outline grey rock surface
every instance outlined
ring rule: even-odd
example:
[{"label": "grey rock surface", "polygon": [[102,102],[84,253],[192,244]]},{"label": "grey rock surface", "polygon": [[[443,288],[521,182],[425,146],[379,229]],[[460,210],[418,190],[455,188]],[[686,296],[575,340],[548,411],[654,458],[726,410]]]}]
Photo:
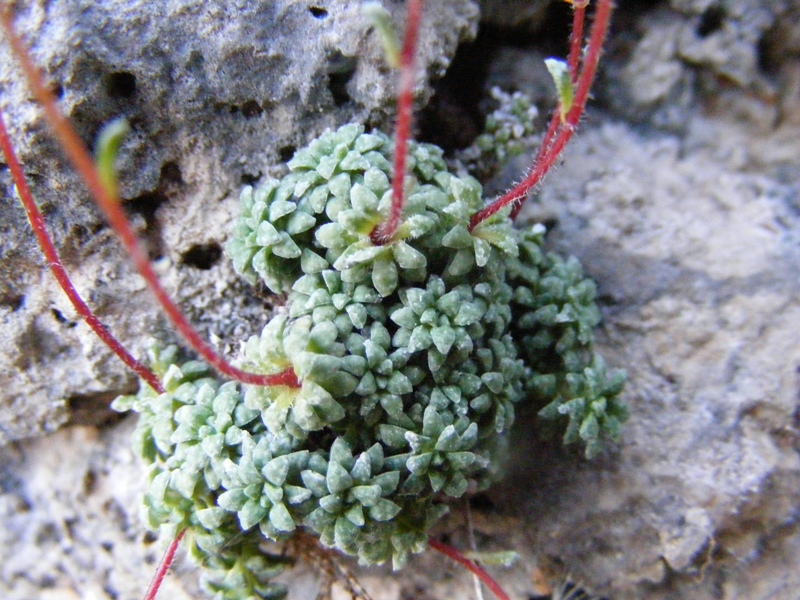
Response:
[{"label": "grey rock surface", "polygon": [[763,84],[762,72],[768,59],[764,49],[772,43],[784,53],[791,48],[790,31],[797,31],[790,24],[798,7],[792,0],[735,0],[719,2],[712,0],[673,0],[668,7],[662,3],[649,12],[646,19],[637,19],[634,15],[623,21],[618,35],[611,45],[612,51],[621,55],[609,71],[605,95],[607,100],[621,115],[679,131],[689,119],[698,102],[697,95],[710,95],[730,85],[748,88],[754,93],[768,93]]},{"label": "grey rock surface", "polygon": [[[90,146],[105,122],[124,115],[134,128],[122,147],[120,159],[121,195],[146,239],[170,290],[205,332],[227,342],[243,338],[232,310],[248,304],[253,321],[265,322],[264,302],[240,297],[228,262],[219,260],[241,185],[277,172],[294,151],[328,128],[355,121],[387,129],[391,126],[396,80],[385,64],[379,40],[360,11],[360,3],[338,0],[322,2],[194,3],[175,0],[168,2],[63,2],[22,5],[17,12],[16,26],[61,98],[61,106]],[[0,354],[0,444],[54,429],[65,421],[70,404],[103,392],[127,390],[136,382],[85,327],[76,325],[76,313],[43,269],[40,254],[13,191],[9,172],[0,170],[2,258],[0,269],[0,322],[8,351]],[[4,42],[0,47],[0,106],[58,247],[82,294],[116,335],[139,357],[151,338],[171,339],[171,333],[138,276],[134,275],[70,167],[65,165]],[[442,76],[459,43],[474,36],[479,11],[470,0],[451,0],[430,5],[421,33],[417,96],[421,103],[430,95],[429,78]],[[403,23],[403,6],[389,3],[397,23]]]},{"label": "grey rock surface", "polygon": [[548,183],[533,213],[540,219],[559,222],[553,233],[554,244],[576,253],[600,285],[600,295],[607,300],[604,334],[611,363],[627,365],[630,379],[628,393],[634,417],[628,425],[620,448],[602,461],[599,472],[588,465],[535,466],[538,461],[523,461],[518,468],[542,470],[537,487],[519,495],[521,514],[534,515],[532,533],[538,549],[563,557],[581,576],[614,598],[716,597],[714,588],[724,588],[724,598],[792,597],[793,576],[784,573],[775,584],[782,593],[766,596],[741,585],[751,564],[782,558],[779,552],[770,559],[763,547],[780,538],[796,536],[800,477],[797,433],[800,296],[796,273],[800,258],[800,225],[796,203],[798,181],[786,182],[768,174],[770,167],[752,171],[753,162],[765,159],[760,148],[795,143],[796,130],[770,131],[769,120],[739,125],[719,115],[694,118],[684,139],[661,133],[643,136],[620,123],[606,122],[583,135],[569,151],[563,168]]},{"label": "grey rock surface", "polygon": [[[530,439],[533,415],[521,415],[506,479],[471,514],[475,540],[480,550],[516,550],[521,556],[515,568],[491,569],[513,599],[549,594],[564,572],[607,599],[765,600],[798,598],[800,553],[800,282],[800,95],[791,81],[800,64],[797,2],[677,1],[648,10],[619,10],[596,103],[564,156],[522,218],[549,223],[551,247],[578,256],[598,284],[605,317],[599,333],[601,349],[610,364],[628,369],[627,397],[633,413],[620,441],[592,463],[556,444]],[[57,398],[80,393],[71,419],[86,423],[0,448],[0,585],[0,594],[13,600],[140,599],[167,541],[149,537],[137,516],[144,472],[129,449],[132,418],[106,426],[92,421],[93,402],[131,382],[81,324],[70,328],[71,314],[33,252],[24,221],[6,195],[0,227],[13,252],[2,254],[3,285],[23,291],[25,302],[2,312],[4,339],[28,345],[27,363],[17,357],[21,395],[2,407],[4,427],[20,436],[67,417],[57,409]],[[174,126],[152,117],[159,127],[175,127],[153,141],[152,160],[178,161],[181,182],[153,167],[156,183],[143,186],[130,197],[158,190],[168,198],[157,210],[159,265],[193,318],[228,347],[264,319],[264,301],[234,281],[223,258],[204,271],[180,262],[191,246],[223,240],[242,173],[271,173],[281,144],[298,145],[321,128],[352,117],[383,125],[391,111],[391,86],[379,66],[376,42],[367,35],[358,63],[372,63],[385,96],[339,107],[329,98],[323,115],[291,102],[250,118],[228,111],[214,131],[246,146],[259,130],[286,135],[237,163],[244,152],[217,145],[202,125],[200,108]],[[58,225],[62,205],[52,200],[51,217],[78,277],[112,324],[130,320],[126,341],[145,344],[136,327],[167,340],[169,333],[104,229],[93,233],[94,211],[81,202],[71,218],[87,227],[87,249],[68,239],[69,225]],[[400,573],[352,568],[375,600],[475,598],[470,576],[428,553]],[[470,31],[472,4],[435,3],[444,13],[429,20],[429,74],[439,73],[457,42],[448,20],[461,14],[462,32]],[[507,68],[525,49],[500,51],[502,66],[489,68],[490,83],[535,90],[544,85],[524,69]],[[164,598],[198,598],[196,567],[181,559],[162,591]],[[319,588],[319,574],[311,567],[291,572],[293,599],[313,598]],[[460,549],[470,545],[464,507],[456,506],[441,528]],[[696,44],[717,48],[687,60],[686,37],[713,15],[719,26]],[[74,183],[65,169],[55,178],[36,176],[38,188],[56,196]],[[48,145],[41,126],[30,120],[29,139]],[[715,35],[738,39],[729,57]],[[34,114],[26,102],[3,114]],[[516,179],[527,166],[524,159],[505,176]],[[346,4],[324,3],[331,19]],[[359,70],[345,87],[356,95]],[[244,92],[230,103],[241,106],[252,95]],[[734,56],[741,75],[727,77]],[[55,307],[68,321],[60,324],[50,311]],[[202,219],[211,213],[223,215],[211,224]],[[294,115],[284,127],[277,115]],[[4,187],[9,190],[7,171],[0,170]]]}]

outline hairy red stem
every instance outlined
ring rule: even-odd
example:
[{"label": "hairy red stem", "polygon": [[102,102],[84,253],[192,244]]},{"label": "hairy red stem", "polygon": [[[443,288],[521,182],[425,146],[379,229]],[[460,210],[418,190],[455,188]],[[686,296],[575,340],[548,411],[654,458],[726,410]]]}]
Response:
[{"label": "hairy red stem", "polygon": [[572,107],[567,114],[552,143],[548,147],[543,143],[532,170],[523,181],[501,197],[472,216],[469,227],[470,232],[479,224],[510,204],[517,202],[522,203],[527,193],[538,183],[554,164],[563,149],[571,138],[584,111],[591,86],[596,72],[603,43],[610,19],[612,7],[612,0],[599,0],[594,18],[587,50],[578,79]]},{"label": "hairy red stem", "polygon": [[186,529],[180,531],[168,546],[156,572],[153,577],[145,595],[143,600],[154,600],[169,569],[174,559],[178,547],[186,532]]},{"label": "hairy red stem", "polygon": [[582,114],[598,67],[600,56],[610,20],[612,9],[612,0],[599,0],[596,9],[586,53],[583,62],[583,67],[577,85],[573,106],[567,117],[568,124],[571,123],[574,128]]},{"label": "hairy red stem", "polygon": [[464,567],[480,579],[485,584],[498,600],[510,600],[509,596],[505,593],[497,582],[482,568],[479,565],[463,556],[458,550],[444,543],[433,538],[429,538],[428,542],[430,547],[446,556]]},{"label": "hairy red stem", "polygon": [[99,207],[117,234],[137,269],[175,327],[191,347],[196,351],[217,371],[233,379],[246,383],[266,386],[273,385],[288,385],[299,387],[296,377],[283,373],[276,375],[266,375],[246,372],[231,365],[206,342],[196,332],[177,305],[173,302],[161,284],[151,265],[147,256],[128,220],[118,198],[108,193],[97,172],[92,158],[75,131],[58,108],[52,93],[46,88],[39,70],[35,67],[20,38],[13,29],[11,11],[7,7],[2,10],[2,24],[14,54],[22,66],[29,85],[44,111],[46,118],[71,162]]},{"label": "hairy red stem", "polygon": [[77,291],[63,265],[46,228],[43,217],[36,204],[12,145],[1,112],[0,114],[0,145],[23,206],[43,254],[53,275],[79,315],[99,338],[107,345],[122,362],[159,394],[164,392],[161,382],[153,372],[137,360],[133,356],[109,331],[88,306]]},{"label": "hairy red stem", "polygon": [[[588,4],[588,0],[584,0],[583,3],[573,2],[573,20],[570,38],[570,51],[568,61],[570,75],[574,86],[577,81],[583,38],[583,31],[585,12],[585,8]],[[536,156],[532,164],[537,165],[549,151],[552,145],[553,139],[561,124],[561,108],[559,104],[554,111]],[[516,201],[509,217],[515,219],[523,206],[524,202]]]},{"label": "hairy red stem", "polygon": [[471,231],[483,221],[487,219],[506,206],[519,201],[518,208],[523,204],[525,196],[531,188],[535,186],[551,168],[556,161],[560,153],[572,136],[573,130],[567,127],[562,127],[558,135],[546,153],[542,156],[526,179],[500,198],[474,215],[470,221],[469,230]]},{"label": "hairy red stem", "polygon": [[570,51],[568,61],[568,65],[571,79],[574,85],[578,81],[578,70],[583,40],[583,32],[585,9],[588,4],[588,0],[580,2],[573,2],[573,20],[570,38]]},{"label": "hairy red stem", "polygon": [[[532,164],[537,165],[550,150],[552,146],[554,136],[559,129],[561,123],[560,116],[560,107],[557,107],[552,116],[546,132],[544,136],[538,152]],[[521,197],[519,197],[513,207],[510,216],[514,220],[522,208],[524,204]]]},{"label": "hairy red stem", "polygon": [[409,0],[407,6],[407,20],[401,56],[400,77],[400,90],[398,100],[398,112],[395,136],[395,146],[392,187],[392,202],[389,217],[386,222],[375,227],[370,236],[374,244],[379,245],[391,242],[399,226],[404,202],[404,182],[405,178],[408,140],[411,128],[413,103],[413,90],[415,75],[414,62],[423,2],[422,0]]}]

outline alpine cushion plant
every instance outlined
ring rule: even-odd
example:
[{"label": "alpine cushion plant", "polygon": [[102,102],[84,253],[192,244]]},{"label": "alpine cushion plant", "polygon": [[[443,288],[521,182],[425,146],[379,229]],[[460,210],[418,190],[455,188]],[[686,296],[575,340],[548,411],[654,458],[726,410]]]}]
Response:
[{"label": "alpine cushion plant", "polygon": [[[595,454],[604,435],[615,437],[627,411],[619,399],[623,375],[607,376],[601,358],[592,350],[593,330],[599,319],[594,284],[583,276],[577,261],[542,251],[544,227],[514,228],[506,207],[469,231],[469,218],[483,205],[478,181],[446,172],[439,148],[409,142],[409,173],[405,182],[408,216],[391,242],[374,246],[369,235],[391,203],[389,137],[348,124],[315,140],[289,162],[289,175],[241,192],[241,216],[227,247],[237,269],[250,281],[262,280],[273,292],[286,294],[286,302],[261,333],[244,343],[241,363],[247,370],[270,375],[293,369],[300,386],[257,386],[218,381],[196,360],[177,366],[174,351],[152,357],[166,389],[161,395],[144,386],[138,395],[116,400],[115,408],[138,411],[137,450],[151,465],[151,485],[145,501],[149,525],[165,527],[169,536],[186,529],[194,552],[213,567],[206,584],[213,591],[228,589],[221,583],[235,576],[237,588],[219,597],[237,597],[248,585],[253,596],[280,592],[262,579],[269,555],[250,554],[263,540],[286,541],[299,529],[318,536],[321,543],[373,565],[391,560],[396,568],[427,546],[427,531],[446,510],[446,500],[488,487],[507,452],[507,433],[519,403],[536,402],[544,419],[567,420],[565,442],[584,440],[587,455]],[[267,572],[278,571],[286,561],[275,556]]]},{"label": "alpine cushion plant", "polygon": [[[585,55],[580,51],[586,2],[573,2],[574,24],[569,61],[550,68],[557,74],[560,100],[532,171],[523,184],[486,206],[478,180],[449,172],[440,148],[408,140],[415,35],[421,15],[421,0],[410,0],[407,32],[400,57],[402,80],[395,139],[352,123],[323,134],[291,158],[286,176],[241,191],[241,212],[227,248],[236,270],[251,283],[260,282],[286,299],[260,334],[244,342],[237,366],[229,365],[201,340],[164,293],[115,201],[113,185],[104,184],[29,64],[28,77],[97,198],[171,318],[207,362],[180,362],[176,349],[152,350],[150,371],[125,354],[147,383],[136,395],[117,399],[114,408],[140,412],[134,446],[149,465],[150,485],[144,501],[147,523],[175,540],[186,539],[191,552],[207,569],[204,586],[220,599],[281,597],[286,590],[272,580],[287,565],[287,557],[264,546],[307,535],[368,565],[391,561],[396,568],[429,545],[428,530],[447,510],[447,501],[490,486],[507,452],[508,434],[518,405],[533,404],[542,419],[565,426],[564,442],[583,441],[588,457],[596,454],[604,437],[615,438],[628,412],[619,398],[624,375],[608,373],[593,347],[593,328],[600,322],[593,284],[575,261],[544,251],[544,226],[514,227],[512,217],[520,201],[548,170],[573,132],[584,108],[610,14],[610,1],[599,0]],[[501,158],[515,149],[509,127],[496,118],[478,151]],[[530,109],[520,98],[511,96],[517,116]],[[32,223],[42,223],[32,199],[27,201]],[[7,13],[4,24],[13,46],[15,38]],[[164,572],[160,569],[148,598],[153,597]],[[218,380],[206,364],[235,381]],[[3,151],[14,156],[2,127]],[[14,177],[25,200],[21,174]]]}]

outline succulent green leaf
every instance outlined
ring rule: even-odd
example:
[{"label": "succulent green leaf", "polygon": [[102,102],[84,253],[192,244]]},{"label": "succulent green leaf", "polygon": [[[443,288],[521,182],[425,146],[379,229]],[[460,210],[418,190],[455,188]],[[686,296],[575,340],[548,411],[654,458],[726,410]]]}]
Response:
[{"label": "succulent green leaf", "polygon": [[334,462],[330,462],[328,469],[328,473],[326,477],[326,481],[328,489],[332,494],[338,494],[352,487],[353,483],[353,479],[345,469],[340,465]]},{"label": "succulent green leaf", "polygon": [[455,225],[442,239],[442,245],[449,248],[462,249],[471,248],[473,245],[473,239],[466,226],[462,225]]},{"label": "succulent green leaf", "polygon": [[434,454],[429,452],[420,455],[416,455],[409,458],[406,465],[409,471],[417,475],[422,475],[426,473],[428,468],[430,465]]},{"label": "succulent green leaf", "polygon": [[449,425],[444,428],[438,438],[435,446],[435,450],[441,452],[453,452],[459,448],[459,437],[454,425]]},{"label": "succulent green leaf", "polygon": [[430,332],[431,339],[437,350],[444,355],[448,354],[456,338],[456,334],[452,327],[444,325],[446,326],[437,327],[433,328]]},{"label": "succulent green leaf", "polygon": [[363,485],[353,487],[350,491],[353,497],[366,507],[374,506],[378,501],[382,495],[382,489],[380,485]]},{"label": "succulent green leaf", "polygon": [[225,509],[218,507],[211,507],[197,511],[197,516],[198,520],[203,527],[208,530],[219,529],[228,513]]},{"label": "succulent green leaf", "polygon": [[354,504],[345,514],[345,518],[351,522],[354,526],[361,527],[365,524],[364,512],[361,504]]},{"label": "succulent green leaf", "polygon": [[445,423],[440,413],[433,406],[429,406],[424,410],[423,423],[423,435],[429,438],[436,438],[445,430]]},{"label": "succulent green leaf", "polygon": [[269,512],[269,522],[278,530],[284,532],[294,531],[295,527],[295,522],[287,508],[283,503],[273,505]]},{"label": "succulent green leaf", "polygon": [[285,482],[289,469],[289,461],[285,455],[271,460],[266,464],[262,471],[263,475],[268,481],[277,486],[281,486]]},{"label": "succulent green leaf", "polygon": [[384,522],[388,521],[394,518],[401,510],[400,506],[385,498],[380,500],[373,506],[368,509],[369,516],[375,521]]},{"label": "succulent green leaf", "polygon": [[372,274],[372,281],[377,291],[384,297],[391,295],[396,290],[398,283],[398,273],[396,265],[394,261],[380,255],[374,262]]},{"label": "succulent green leaf", "polygon": [[380,438],[382,442],[391,448],[404,448],[407,444],[405,436],[406,431],[404,428],[393,425],[381,424],[378,429]]},{"label": "succulent green leaf", "polygon": [[380,487],[382,496],[387,496],[395,491],[399,485],[400,477],[399,471],[391,471],[382,473],[371,480],[372,485],[376,485]]},{"label": "succulent green leaf", "polygon": [[268,514],[268,509],[259,502],[250,498],[238,513],[241,527],[245,531],[249,529],[261,521]]},{"label": "succulent green leaf", "polygon": [[335,525],[335,543],[337,547],[344,550],[347,549],[354,544],[361,529],[345,516],[344,516],[337,519]]},{"label": "succulent green leaf", "polygon": [[100,131],[95,156],[95,162],[102,186],[111,197],[117,197],[117,179],[115,167],[115,161],[120,147],[124,138],[130,131],[130,126],[127,120],[123,118],[117,118],[105,125]]},{"label": "succulent green leaf", "polygon": [[312,491],[308,488],[297,486],[287,485],[283,487],[286,503],[293,505],[297,505],[307,501],[312,497]]},{"label": "succulent green leaf", "polygon": [[400,241],[392,245],[392,250],[394,258],[398,265],[404,269],[422,269],[426,267],[427,261],[424,254],[414,248],[405,242]]}]

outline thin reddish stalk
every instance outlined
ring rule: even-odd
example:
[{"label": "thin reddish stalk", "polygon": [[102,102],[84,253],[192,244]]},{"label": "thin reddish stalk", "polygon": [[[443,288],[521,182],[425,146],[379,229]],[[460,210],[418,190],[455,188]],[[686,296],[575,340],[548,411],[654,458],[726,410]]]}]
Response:
[{"label": "thin reddish stalk", "polygon": [[84,301],[75,288],[61,261],[56,249],[47,231],[43,217],[35,202],[17,157],[14,151],[1,112],[0,115],[0,146],[30,223],[43,254],[53,275],[79,315],[99,338],[119,357],[122,362],[159,394],[165,392],[158,378],[151,370],[134,358],[132,354],[112,335]]},{"label": "thin reddish stalk", "polygon": [[409,0],[407,6],[407,20],[401,56],[400,77],[400,88],[398,100],[398,112],[395,136],[395,147],[392,188],[392,202],[389,217],[386,222],[376,227],[370,236],[374,244],[379,245],[391,242],[399,226],[404,202],[404,184],[406,168],[408,137],[411,129],[413,104],[413,90],[415,75],[414,62],[423,2],[422,0]]},{"label": "thin reddish stalk", "polygon": [[[560,104],[554,111],[538,152],[532,164],[537,166],[543,158],[550,150],[552,146],[554,136],[558,130],[561,123]],[[515,219],[525,203],[519,200],[514,206],[510,215],[511,219]],[[519,196],[518,200],[523,199]]]},{"label": "thin reddish stalk", "polygon": [[173,561],[179,544],[186,532],[185,528],[172,540],[160,562],[157,570],[153,577],[145,595],[143,600],[154,600]]},{"label": "thin reddish stalk", "polygon": [[573,106],[567,117],[567,122],[575,126],[583,112],[599,63],[600,56],[610,20],[612,9],[612,0],[599,0],[596,9],[587,49],[583,62],[583,68],[577,84]]},{"label": "thin reddish stalk", "polygon": [[246,372],[231,365],[206,342],[202,339],[164,289],[153,269],[121,206],[119,199],[109,194],[99,178],[93,160],[76,133],[59,109],[51,92],[45,87],[42,77],[13,28],[10,9],[2,9],[2,24],[13,51],[23,68],[28,83],[44,110],[46,118],[71,162],[106,218],[116,232],[139,272],[173,324],[189,345],[203,357],[214,369],[231,378],[246,383],[260,385],[287,385],[299,388],[299,383],[291,369],[276,375],[265,375]]},{"label": "thin reddish stalk", "polygon": [[578,2],[573,2],[573,21],[570,40],[570,51],[568,61],[569,70],[572,82],[575,84],[578,78],[578,70],[583,40],[583,32],[585,9],[588,4],[588,0]]},{"label": "thin reddish stalk", "polygon": [[536,185],[555,163],[560,153],[571,138],[583,113],[597,68],[602,47],[610,18],[612,6],[611,0],[599,0],[582,69],[579,75],[572,107],[566,116],[564,124],[558,129],[556,137],[549,148],[545,148],[543,156],[541,148],[533,169],[523,181],[501,197],[472,216],[469,227],[470,231],[482,222],[509,204],[523,200],[526,194]]},{"label": "thin reddish stalk", "polygon": [[[568,62],[570,74],[573,85],[577,82],[578,70],[583,39],[583,32],[585,8],[588,4],[588,0],[583,0],[583,3],[573,2],[573,21],[570,40],[570,51]],[[561,124],[561,114],[562,108],[559,104],[554,111],[538,152],[532,164],[537,165],[550,150],[553,139]],[[523,202],[517,202],[512,209],[511,218],[515,219],[523,206]]]},{"label": "thin reddish stalk", "polygon": [[535,166],[526,179],[500,198],[471,217],[469,228],[470,232],[479,224],[493,215],[511,203],[519,201],[519,207],[523,204],[524,198],[528,191],[537,184],[550,169],[556,161],[561,151],[566,145],[574,132],[571,128],[563,127],[548,151]]},{"label": "thin reddish stalk", "polygon": [[[583,33],[585,10],[589,0],[573,1],[573,20],[570,38],[570,50],[568,61],[570,76],[574,86],[577,82],[583,39]],[[559,104],[554,111],[538,152],[532,164],[537,165],[549,151],[551,147],[553,139],[561,124],[561,114],[562,108]],[[516,218],[524,203],[518,201],[514,206],[510,215],[512,219]]]},{"label": "thin reddish stalk", "polygon": [[505,593],[497,582],[483,569],[479,565],[463,556],[461,553],[454,548],[433,538],[429,538],[428,542],[430,547],[446,556],[464,567],[480,579],[485,584],[498,600],[510,600],[509,596]]}]

